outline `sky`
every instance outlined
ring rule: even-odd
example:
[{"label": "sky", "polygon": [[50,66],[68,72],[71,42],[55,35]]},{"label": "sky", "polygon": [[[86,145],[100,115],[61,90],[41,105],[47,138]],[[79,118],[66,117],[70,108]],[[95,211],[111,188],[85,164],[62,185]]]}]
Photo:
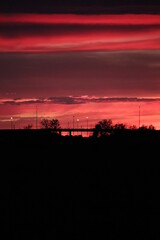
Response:
[{"label": "sky", "polygon": [[148,125],[152,124],[160,130],[160,4],[156,1],[138,1],[134,0],[128,1],[103,1],[99,0],[71,1],[56,0],[52,1],[47,0],[30,1],[7,0],[0,4],[0,128],[11,128],[11,116],[17,129],[31,123],[35,127],[36,106],[38,110],[38,127],[42,118],[58,118],[63,127],[72,127],[73,117],[80,119],[79,125],[86,127],[86,116],[89,120],[89,126],[93,127],[96,122],[105,118],[112,119],[114,123],[122,122],[128,125],[138,125],[139,121],[138,116],[140,105],[141,113],[141,124]]}]

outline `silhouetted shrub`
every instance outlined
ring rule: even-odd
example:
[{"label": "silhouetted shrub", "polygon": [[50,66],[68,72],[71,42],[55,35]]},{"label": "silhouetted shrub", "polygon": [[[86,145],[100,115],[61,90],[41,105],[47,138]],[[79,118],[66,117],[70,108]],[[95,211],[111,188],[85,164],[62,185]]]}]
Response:
[{"label": "silhouetted shrub", "polygon": [[94,136],[98,137],[99,136],[109,135],[112,131],[113,129],[112,121],[110,118],[109,120],[105,119],[103,120],[98,122],[95,126]]},{"label": "silhouetted shrub", "polygon": [[29,124],[23,128],[26,130],[31,130],[33,127],[33,125],[31,124]]},{"label": "silhouetted shrub", "polygon": [[41,122],[42,127],[46,129],[60,129],[61,128],[60,125],[59,120],[55,119],[50,120],[46,119],[43,119]]}]

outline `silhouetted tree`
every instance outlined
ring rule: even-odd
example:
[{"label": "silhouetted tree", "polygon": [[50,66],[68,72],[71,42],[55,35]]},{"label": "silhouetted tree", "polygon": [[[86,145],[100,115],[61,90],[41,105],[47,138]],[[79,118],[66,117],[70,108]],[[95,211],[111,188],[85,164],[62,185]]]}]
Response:
[{"label": "silhouetted tree", "polygon": [[143,125],[139,128],[140,131],[144,131],[148,129],[147,126]]},{"label": "silhouetted tree", "polygon": [[48,129],[50,128],[50,121],[47,119],[43,119],[42,121],[41,119],[41,124],[43,128]]},{"label": "silhouetted tree", "polygon": [[156,128],[152,125],[149,125],[148,130],[154,131],[155,129]]},{"label": "silhouetted tree", "polygon": [[118,124],[115,124],[114,126],[114,130],[125,130],[126,129],[126,125],[122,123]]},{"label": "silhouetted tree", "polygon": [[31,124],[29,124],[23,128],[26,130],[29,130],[33,128],[33,125]]},{"label": "silhouetted tree", "polygon": [[94,136],[104,135],[108,135],[108,133],[110,133],[113,129],[112,121],[110,118],[109,120],[105,119],[103,120],[98,122],[95,126]]},{"label": "silhouetted tree", "polygon": [[59,120],[55,119],[50,120],[46,119],[43,119],[41,122],[42,127],[46,129],[60,129],[61,128],[60,125]]},{"label": "silhouetted tree", "polygon": [[50,128],[53,129],[60,129],[61,128],[60,125],[59,120],[55,119],[52,119],[50,122]]},{"label": "silhouetted tree", "polygon": [[147,126],[143,125],[138,129],[141,130],[147,130],[154,131],[155,129],[156,128],[152,125]]},{"label": "silhouetted tree", "polygon": [[137,129],[136,125],[133,125],[128,128],[131,130],[137,130]]}]

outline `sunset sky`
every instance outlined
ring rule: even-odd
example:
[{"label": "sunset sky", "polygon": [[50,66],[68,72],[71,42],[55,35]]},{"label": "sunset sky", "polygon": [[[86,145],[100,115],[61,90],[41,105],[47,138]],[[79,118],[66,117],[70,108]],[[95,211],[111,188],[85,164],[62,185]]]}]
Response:
[{"label": "sunset sky", "polygon": [[106,118],[111,118],[115,124],[122,122],[128,125],[138,125],[138,117],[139,105],[141,109],[141,124],[148,125],[152,124],[160,130],[160,4],[149,1],[116,1],[86,0],[77,1],[65,0],[45,1],[40,0],[30,1],[6,0],[5,3],[0,3],[0,128],[10,128],[10,118],[13,117],[16,128],[22,128],[29,123],[35,125],[36,105],[38,110],[38,121],[45,117],[50,118],[58,118],[63,127],[72,127],[73,115],[80,120],[80,125],[86,128],[86,117],[89,117],[89,126],[93,127],[96,121]]}]

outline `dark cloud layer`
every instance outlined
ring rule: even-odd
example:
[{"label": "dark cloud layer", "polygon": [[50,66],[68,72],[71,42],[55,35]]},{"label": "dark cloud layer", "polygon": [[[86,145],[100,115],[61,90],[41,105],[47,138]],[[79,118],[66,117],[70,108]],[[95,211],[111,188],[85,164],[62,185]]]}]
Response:
[{"label": "dark cloud layer", "polygon": [[134,24],[130,25],[114,25],[110,24],[107,25],[103,24],[99,25],[95,24],[90,25],[86,24],[87,25],[81,24],[53,24],[55,25],[49,24],[22,24],[24,23],[15,24],[9,23],[11,24],[0,24],[0,36],[3,37],[9,38],[22,37],[27,37],[40,36],[38,37],[47,36],[57,36],[66,36],[64,35],[71,36],[71,37],[76,34],[80,35],[83,34],[92,34],[105,32],[105,33],[109,32],[110,34],[115,32],[120,34],[121,36],[121,33],[132,34],[133,34],[134,31],[137,35],[138,32],[141,33],[148,31],[148,32],[153,31],[158,31],[160,28],[160,24],[152,25],[143,25],[145,24],[139,25]]},{"label": "dark cloud layer", "polygon": [[160,98],[144,98],[130,97],[132,98],[126,97],[121,97],[117,98],[111,97],[112,98],[104,97],[90,97],[86,96],[78,97],[67,96],[63,96],[61,97],[50,97],[46,99],[17,99],[9,99],[11,100],[0,99],[0,104],[11,105],[15,105],[42,104],[60,104],[69,105],[78,104],[97,103],[102,103],[119,102],[117,103],[124,102],[140,102],[160,102]]},{"label": "dark cloud layer", "polygon": [[24,98],[27,97],[37,97],[64,96],[75,95],[106,96],[110,97],[117,96],[126,96],[130,97],[137,96],[146,97],[155,96],[159,96],[160,92],[160,84],[159,80],[160,72],[160,51],[115,51],[113,52],[85,52],[46,54],[0,54],[0,81],[1,85],[0,90],[0,96],[2,97],[11,96]]},{"label": "dark cloud layer", "polygon": [[144,0],[138,1],[140,0],[129,0],[131,1],[125,0],[120,1],[118,0],[53,0],[33,0],[20,0],[22,1],[16,0],[4,0],[6,1],[1,1],[0,6],[0,12],[3,13],[59,13],[85,13],[89,14],[98,13],[98,14],[105,13],[129,13],[127,12],[134,13],[160,13],[160,5],[159,1]]}]

